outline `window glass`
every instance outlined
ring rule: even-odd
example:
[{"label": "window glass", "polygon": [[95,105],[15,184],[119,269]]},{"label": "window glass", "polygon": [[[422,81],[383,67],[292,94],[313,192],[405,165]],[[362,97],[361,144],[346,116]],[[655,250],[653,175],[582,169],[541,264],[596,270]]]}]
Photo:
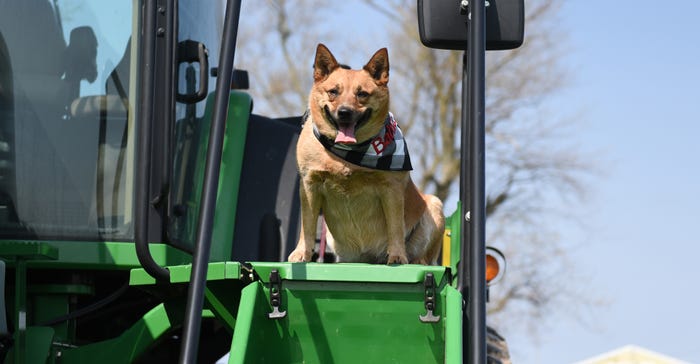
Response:
[{"label": "window glass", "polygon": [[[208,51],[208,61],[210,70],[206,72],[208,79],[208,95],[203,101],[192,104],[178,102],[176,106],[175,149],[171,194],[174,214],[170,222],[170,237],[176,243],[190,247],[194,245],[205,159],[211,113],[210,109],[213,103],[216,78],[212,76],[211,68],[217,68],[224,18],[224,3],[220,1],[183,0],[179,2],[179,27],[178,42],[189,40],[203,43]],[[178,66],[178,94],[193,94],[198,90],[200,83],[200,63],[183,63]]]},{"label": "window glass", "polygon": [[0,0],[0,234],[6,238],[121,240],[131,238],[133,158],[133,97],[136,86],[131,36],[140,6],[130,1],[48,0]]}]

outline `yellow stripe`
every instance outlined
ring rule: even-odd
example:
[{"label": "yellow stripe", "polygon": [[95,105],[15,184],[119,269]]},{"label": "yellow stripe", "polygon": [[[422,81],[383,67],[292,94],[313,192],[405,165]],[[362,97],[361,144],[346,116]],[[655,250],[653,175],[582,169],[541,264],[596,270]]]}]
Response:
[{"label": "yellow stripe", "polygon": [[450,229],[445,229],[445,232],[443,236],[442,253],[442,266],[450,267],[450,254],[451,240]]}]

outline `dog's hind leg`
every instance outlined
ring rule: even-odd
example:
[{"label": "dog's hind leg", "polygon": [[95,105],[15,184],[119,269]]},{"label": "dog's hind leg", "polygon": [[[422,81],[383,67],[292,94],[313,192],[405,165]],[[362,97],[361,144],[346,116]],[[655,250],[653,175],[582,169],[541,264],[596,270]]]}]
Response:
[{"label": "dog's hind leg", "polygon": [[433,265],[437,264],[437,260],[441,249],[445,225],[444,216],[442,211],[443,205],[441,201],[436,197],[432,195],[424,195],[426,203],[426,208],[422,216],[411,235],[407,244],[407,250],[412,258],[410,263],[415,264]]}]

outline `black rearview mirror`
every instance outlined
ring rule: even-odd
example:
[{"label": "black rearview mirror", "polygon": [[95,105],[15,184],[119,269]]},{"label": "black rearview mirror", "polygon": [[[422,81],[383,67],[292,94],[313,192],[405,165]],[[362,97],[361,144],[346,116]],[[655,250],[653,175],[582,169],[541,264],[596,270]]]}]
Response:
[{"label": "black rearview mirror", "polygon": [[[468,47],[467,36],[467,15],[460,12],[461,0],[418,0],[418,17],[420,37],[423,44],[428,47],[432,48],[458,50],[464,50]],[[524,30],[524,0],[486,0],[486,50],[502,50],[518,48],[523,42]],[[468,0],[472,1],[485,1],[483,0]]]}]

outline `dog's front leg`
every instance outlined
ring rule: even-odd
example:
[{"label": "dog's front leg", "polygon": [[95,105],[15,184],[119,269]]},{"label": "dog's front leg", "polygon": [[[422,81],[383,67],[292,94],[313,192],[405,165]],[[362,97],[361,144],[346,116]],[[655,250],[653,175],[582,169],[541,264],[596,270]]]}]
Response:
[{"label": "dog's front leg", "polygon": [[386,221],[388,242],[387,251],[388,257],[387,264],[407,264],[408,260],[406,252],[405,235],[404,210],[404,200],[400,191],[391,191],[381,196],[381,201]]},{"label": "dog's front leg", "polygon": [[309,185],[302,181],[300,188],[301,216],[302,214],[300,237],[296,248],[288,257],[288,262],[310,262],[315,243],[318,219],[321,207],[321,196],[316,192],[308,191]]}]

